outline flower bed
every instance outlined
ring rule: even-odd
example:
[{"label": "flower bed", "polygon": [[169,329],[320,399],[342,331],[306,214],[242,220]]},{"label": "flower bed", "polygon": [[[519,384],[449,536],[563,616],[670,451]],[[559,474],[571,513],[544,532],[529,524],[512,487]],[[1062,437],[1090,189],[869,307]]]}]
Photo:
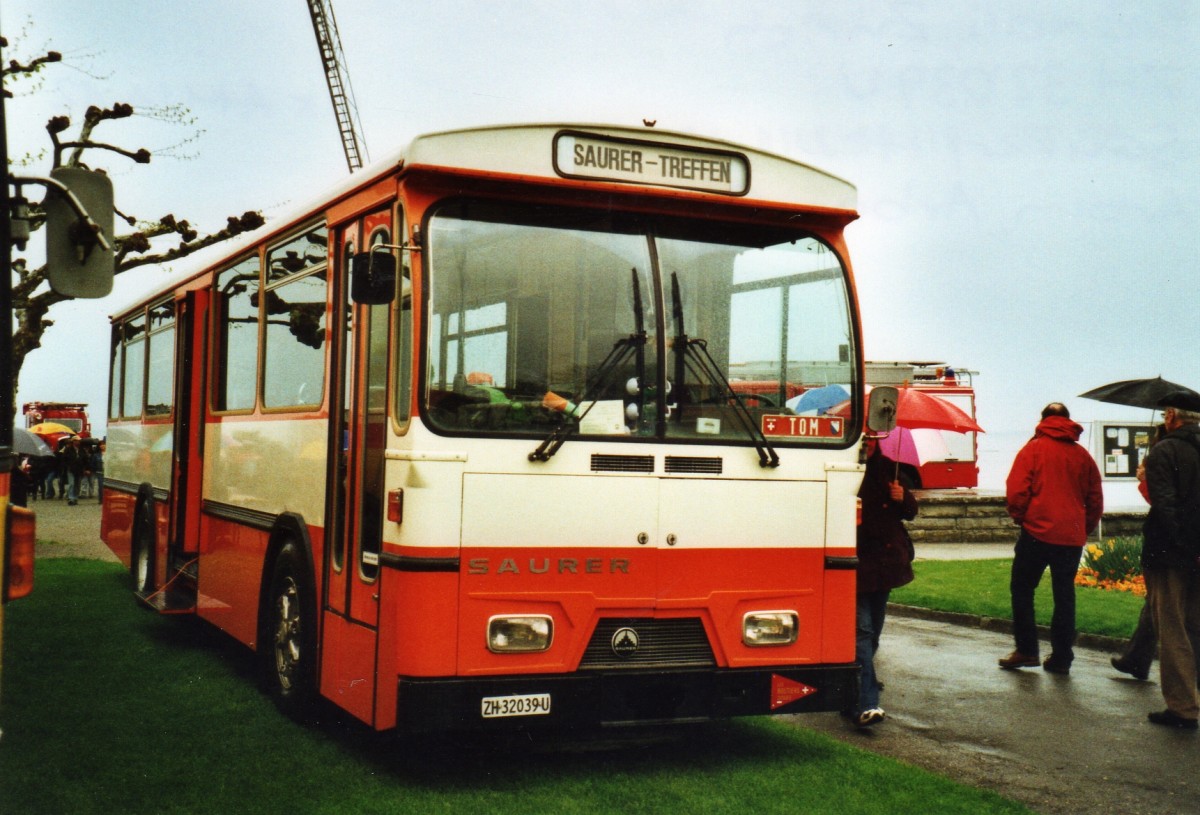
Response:
[{"label": "flower bed", "polygon": [[1098,544],[1094,543],[1085,546],[1080,567],[1075,580],[1076,585],[1110,590],[1130,592],[1139,596],[1145,596],[1146,590],[1140,562],[1142,541],[1141,536],[1110,538]]}]

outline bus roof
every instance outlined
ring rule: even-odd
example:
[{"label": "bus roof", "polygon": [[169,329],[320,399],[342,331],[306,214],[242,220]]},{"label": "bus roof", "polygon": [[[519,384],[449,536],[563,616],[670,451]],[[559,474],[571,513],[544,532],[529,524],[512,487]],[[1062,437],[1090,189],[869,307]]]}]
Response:
[{"label": "bus roof", "polygon": [[402,167],[453,170],[531,179],[561,180],[566,179],[637,186],[652,191],[676,190],[787,204],[852,214],[857,210],[857,191],[852,183],[807,164],[772,153],[731,142],[672,131],[597,124],[568,124],[558,123],[485,126],[429,133],[415,137],[406,148],[392,153],[355,172],[317,196],[291,208],[260,229],[199,252],[177,265],[174,271],[151,292],[140,294],[112,312],[114,317],[174,289],[205,270],[245,252],[271,236],[315,216],[330,204]]},{"label": "bus roof", "polygon": [[[677,132],[607,125],[530,124],[511,126],[496,126],[431,133],[413,139],[405,158],[407,165],[454,168],[551,179],[571,178],[742,196],[765,201],[801,203],[806,207],[851,211],[856,209],[856,188],[850,182],[799,161],[734,143]],[[723,180],[717,166],[727,159],[732,162],[730,177]]]}]

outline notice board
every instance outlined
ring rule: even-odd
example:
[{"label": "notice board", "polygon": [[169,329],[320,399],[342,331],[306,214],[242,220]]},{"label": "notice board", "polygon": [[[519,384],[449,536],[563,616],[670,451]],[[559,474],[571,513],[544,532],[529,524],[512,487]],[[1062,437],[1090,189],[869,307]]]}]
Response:
[{"label": "notice board", "polygon": [[1121,480],[1136,480],[1137,467],[1145,458],[1155,431],[1155,425],[1148,422],[1120,422],[1099,421],[1094,422],[1092,437],[1095,441],[1097,461],[1104,479]]}]

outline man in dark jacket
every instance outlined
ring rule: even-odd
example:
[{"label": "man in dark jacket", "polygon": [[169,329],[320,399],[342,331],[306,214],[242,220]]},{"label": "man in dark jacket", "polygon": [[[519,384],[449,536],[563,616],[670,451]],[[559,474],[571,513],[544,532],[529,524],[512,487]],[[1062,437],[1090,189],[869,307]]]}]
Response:
[{"label": "man in dark jacket", "polygon": [[80,441],[78,436],[72,436],[62,442],[61,451],[67,486],[67,497],[69,505],[77,505],[80,485],[84,474],[85,462],[84,454],[80,447]]},{"label": "man in dark jacket", "polygon": [[1190,391],[1176,391],[1161,400],[1167,433],[1151,450],[1146,460],[1146,479],[1151,505],[1143,530],[1142,565],[1147,587],[1147,598],[1159,637],[1160,683],[1167,709],[1149,714],[1151,723],[1196,730],[1200,707],[1194,646],[1200,642],[1200,423],[1200,396]]},{"label": "man in dark jacket", "polygon": [[856,658],[861,668],[859,702],[855,709],[844,713],[860,728],[872,727],[886,717],[879,705],[880,686],[875,675],[873,659],[878,647],[890,590],[911,582],[913,578],[909,540],[903,522],[917,516],[917,503],[912,493],[897,480],[896,463],[879,453],[877,438],[868,438],[866,442],[867,458],[865,475],[859,493],[862,504],[862,516],[857,535],[857,558]]},{"label": "man in dark jacket", "polygon": [[1077,442],[1084,428],[1070,420],[1067,406],[1053,402],[1044,409],[1034,437],[1017,454],[1006,483],[1007,512],[1022,529],[1015,547],[1010,582],[1016,651],[998,661],[1001,668],[1037,667],[1039,650],[1033,594],[1046,568],[1050,567],[1054,608],[1051,625],[1051,654],[1041,665],[1050,673],[1069,674],[1075,638],[1075,578],[1085,539],[1098,525],[1104,507],[1100,473],[1090,453]]}]

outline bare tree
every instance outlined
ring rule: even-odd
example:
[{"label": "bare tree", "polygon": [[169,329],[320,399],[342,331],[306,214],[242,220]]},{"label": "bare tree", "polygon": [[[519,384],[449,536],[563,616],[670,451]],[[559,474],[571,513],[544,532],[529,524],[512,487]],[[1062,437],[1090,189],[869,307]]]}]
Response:
[{"label": "bare tree", "polygon": [[[175,261],[263,225],[264,219],[260,212],[248,211],[239,216],[228,217],[225,228],[203,235],[187,221],[168,214],[152,220],[142,220],[117,210],[118,222],[126,224],[127,231],[113,236],[116,275],[138,267]],[[52,291],[47,283],[47,266],[30,267],[22,257],[13,260],[13,303],[16,321],[13,336],[13,387],[15,392],[25,357],[41,345],[43,335],[54,323],[47,315],[53,306],[70,298]],[[138,164],[149,164],[152,153],[146,149],[130,150],[96,139],[96,132],[104,123],[127,118],[134,114],[133,106],[118,102],[109,108],[89,107],[77,132],[70,136],[71,122],[67,116],[54,116],[45,124],[50,143],[51,167],[87,167],[84,160],[89,151],[103,151],[118,154]],[[63,58],[56,52],[50,51],[27,61],[12,60],[2,67],[5,80],[32,77]],[[30,226],[34,231],[44,225],[44,213],[37,203],[30,206]],[[186,109],[176,108],[177,113],[186,114]],[[0,37],[0,45],[8,46]],[[6,88],[5,97],[12,97]]]}]

